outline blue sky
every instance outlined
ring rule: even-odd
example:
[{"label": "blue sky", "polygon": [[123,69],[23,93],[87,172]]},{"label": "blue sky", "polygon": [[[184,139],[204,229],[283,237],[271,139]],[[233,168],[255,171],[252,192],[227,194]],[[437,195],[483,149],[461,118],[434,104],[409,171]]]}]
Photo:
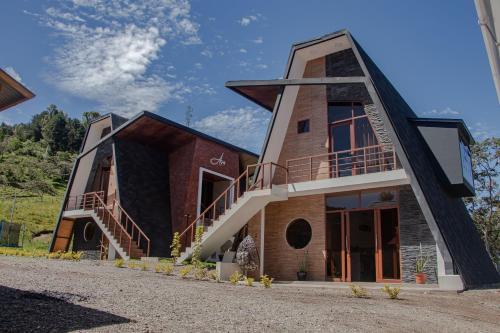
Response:
[{"label": "blue sky", "polygon": [[0,66],[21,78],[22,82],[37,94],[34,99],[0,114],[0,121],[13,123],[26,121],[53,102],[74,117],[80,117],[83,111],[115,112],[128,116],[145,109],[179,122],[185,122],[185,110],[190,105],[193,109],[192,126],[208,133],[258,152],[270,114],[223,87],[226,81],[241,79],[266,79],[282,77],[291,44],[345,28],[349,30],[419,115],[465,119],[476,139],[491,135],[499,136],[500,113],[489,66],[473,2],[469,0],[425,1],[311,0],[307,1],[151,0],[146,7],[142,2],[110,0],[36,1],[19,0],[0,3],[0,25],[3,47],[0,56]]}]

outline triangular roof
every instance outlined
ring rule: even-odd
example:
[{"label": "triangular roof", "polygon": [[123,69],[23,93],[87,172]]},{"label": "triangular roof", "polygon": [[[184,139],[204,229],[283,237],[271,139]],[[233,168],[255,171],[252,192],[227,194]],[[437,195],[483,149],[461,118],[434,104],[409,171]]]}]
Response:
[{"label": "triangular roof", "polygon": [[[466,287],[500,283],[500,277],[486,251],[485,247],[461,198],[450,196],[441,184],[431,162],[432,155],[414,123],[417,116],[375,64],[346,29],[320,37],[294,44],[290,53],[283,80],[271,81],[229,81],[227,86],[252,100],[258,99],[260,105],[270,105],[272,87],[280,86],[280,90],[276,92],[272,117],[262,151],[260,162],[277,161],[285,135],[283,129],[288,125],[300,82],[307,84],[329,85],[337,83],[301,78],[303,70],[307,61],[348,48],[352,50],[364,74],[363,78],[357,77],[330,78],[326,81],[353,82],[363,82],[375,106],[380,111],[381,119],[395,147],[401,163],[409,177],[412,188],[435,239],[441,251],[445,250],[450,253],[441,253],[444,258],[451,256],[459,272]],[[260,98],[263,91],[267,95],[265,104]]]},{"label": "triangular roof", "polygon": [[0,112],[20,103],[30,99],[36,95],[32,92],[2,69],[0,69]]}]

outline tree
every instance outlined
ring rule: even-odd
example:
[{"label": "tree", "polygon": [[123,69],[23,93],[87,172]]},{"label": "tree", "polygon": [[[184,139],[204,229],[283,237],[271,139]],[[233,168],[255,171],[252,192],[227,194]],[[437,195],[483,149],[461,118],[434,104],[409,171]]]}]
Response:
[{"label": "tree", "polygon": [[48,119],[44,123],[42,129],[42,135],[44,139],[48,144],[51,152],[55,153],[57,151],[63,151],[67,149],[68,134],[66,124],[66,118],[65,114],[61,111],[59,111],[55,105],[50,105],[47,109],[49,113]]},{"label": "tree", "polygon": [[101,116],[99,112],[91,111],[86,111],[88,112],[84,112],[82,116],[82,124],[85,129],[86,129],[93,120],[97,119]]},{"label": "tree", "polygon": [[78,152],[82,143],[85,133],[85,128],[78,119],[73,119],[69,118],[66,123],[67,137],[67,147],[69,151],[74,152]]},{"label": "tree", "polygon": [[495,262],[499,262],[500,248],[500,188],[499,184],[500,172],[500,138],[493,137],[477,143],[471,147],[474,179],[474,184],[476,196],[471,198],[466,199],[467,206],[476,226],[479,231],[489,253],[491,257]]}]

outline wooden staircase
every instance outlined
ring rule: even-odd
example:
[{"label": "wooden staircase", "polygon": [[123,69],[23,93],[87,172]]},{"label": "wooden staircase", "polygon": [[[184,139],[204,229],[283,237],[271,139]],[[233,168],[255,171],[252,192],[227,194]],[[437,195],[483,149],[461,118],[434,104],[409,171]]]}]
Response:
[{"label": "wooden staircase", "polygon": [[149,256],[150,250],[150,240],[115,199],[110,206],[104,202],[104,192],[100,191],[83,194],[72,197],[67,202],[63,216],[76,218],[81,217],[92,217],[103,233],[121,257],[126,260],[131,259],[138,259],[142,257]]}]

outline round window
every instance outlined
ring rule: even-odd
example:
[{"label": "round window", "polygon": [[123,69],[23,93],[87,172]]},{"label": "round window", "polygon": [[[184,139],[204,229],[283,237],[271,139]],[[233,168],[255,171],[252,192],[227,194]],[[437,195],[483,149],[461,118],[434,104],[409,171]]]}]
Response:
[{"label": "round window", "polygon": [[310,224],[306,220],[302,219],[298,219],[291,222],[288,226],[286,232],[286,240],[290,246],[296,249],[301,249],[305,247],[310,241],[312,236],[312,230]]},{"label": "round window", "polygon": [[95,224],[92,222],[87,222],[87,223],[84,228],[84,240],[88,242],[89,241],[93,239],[95,232]]}]

